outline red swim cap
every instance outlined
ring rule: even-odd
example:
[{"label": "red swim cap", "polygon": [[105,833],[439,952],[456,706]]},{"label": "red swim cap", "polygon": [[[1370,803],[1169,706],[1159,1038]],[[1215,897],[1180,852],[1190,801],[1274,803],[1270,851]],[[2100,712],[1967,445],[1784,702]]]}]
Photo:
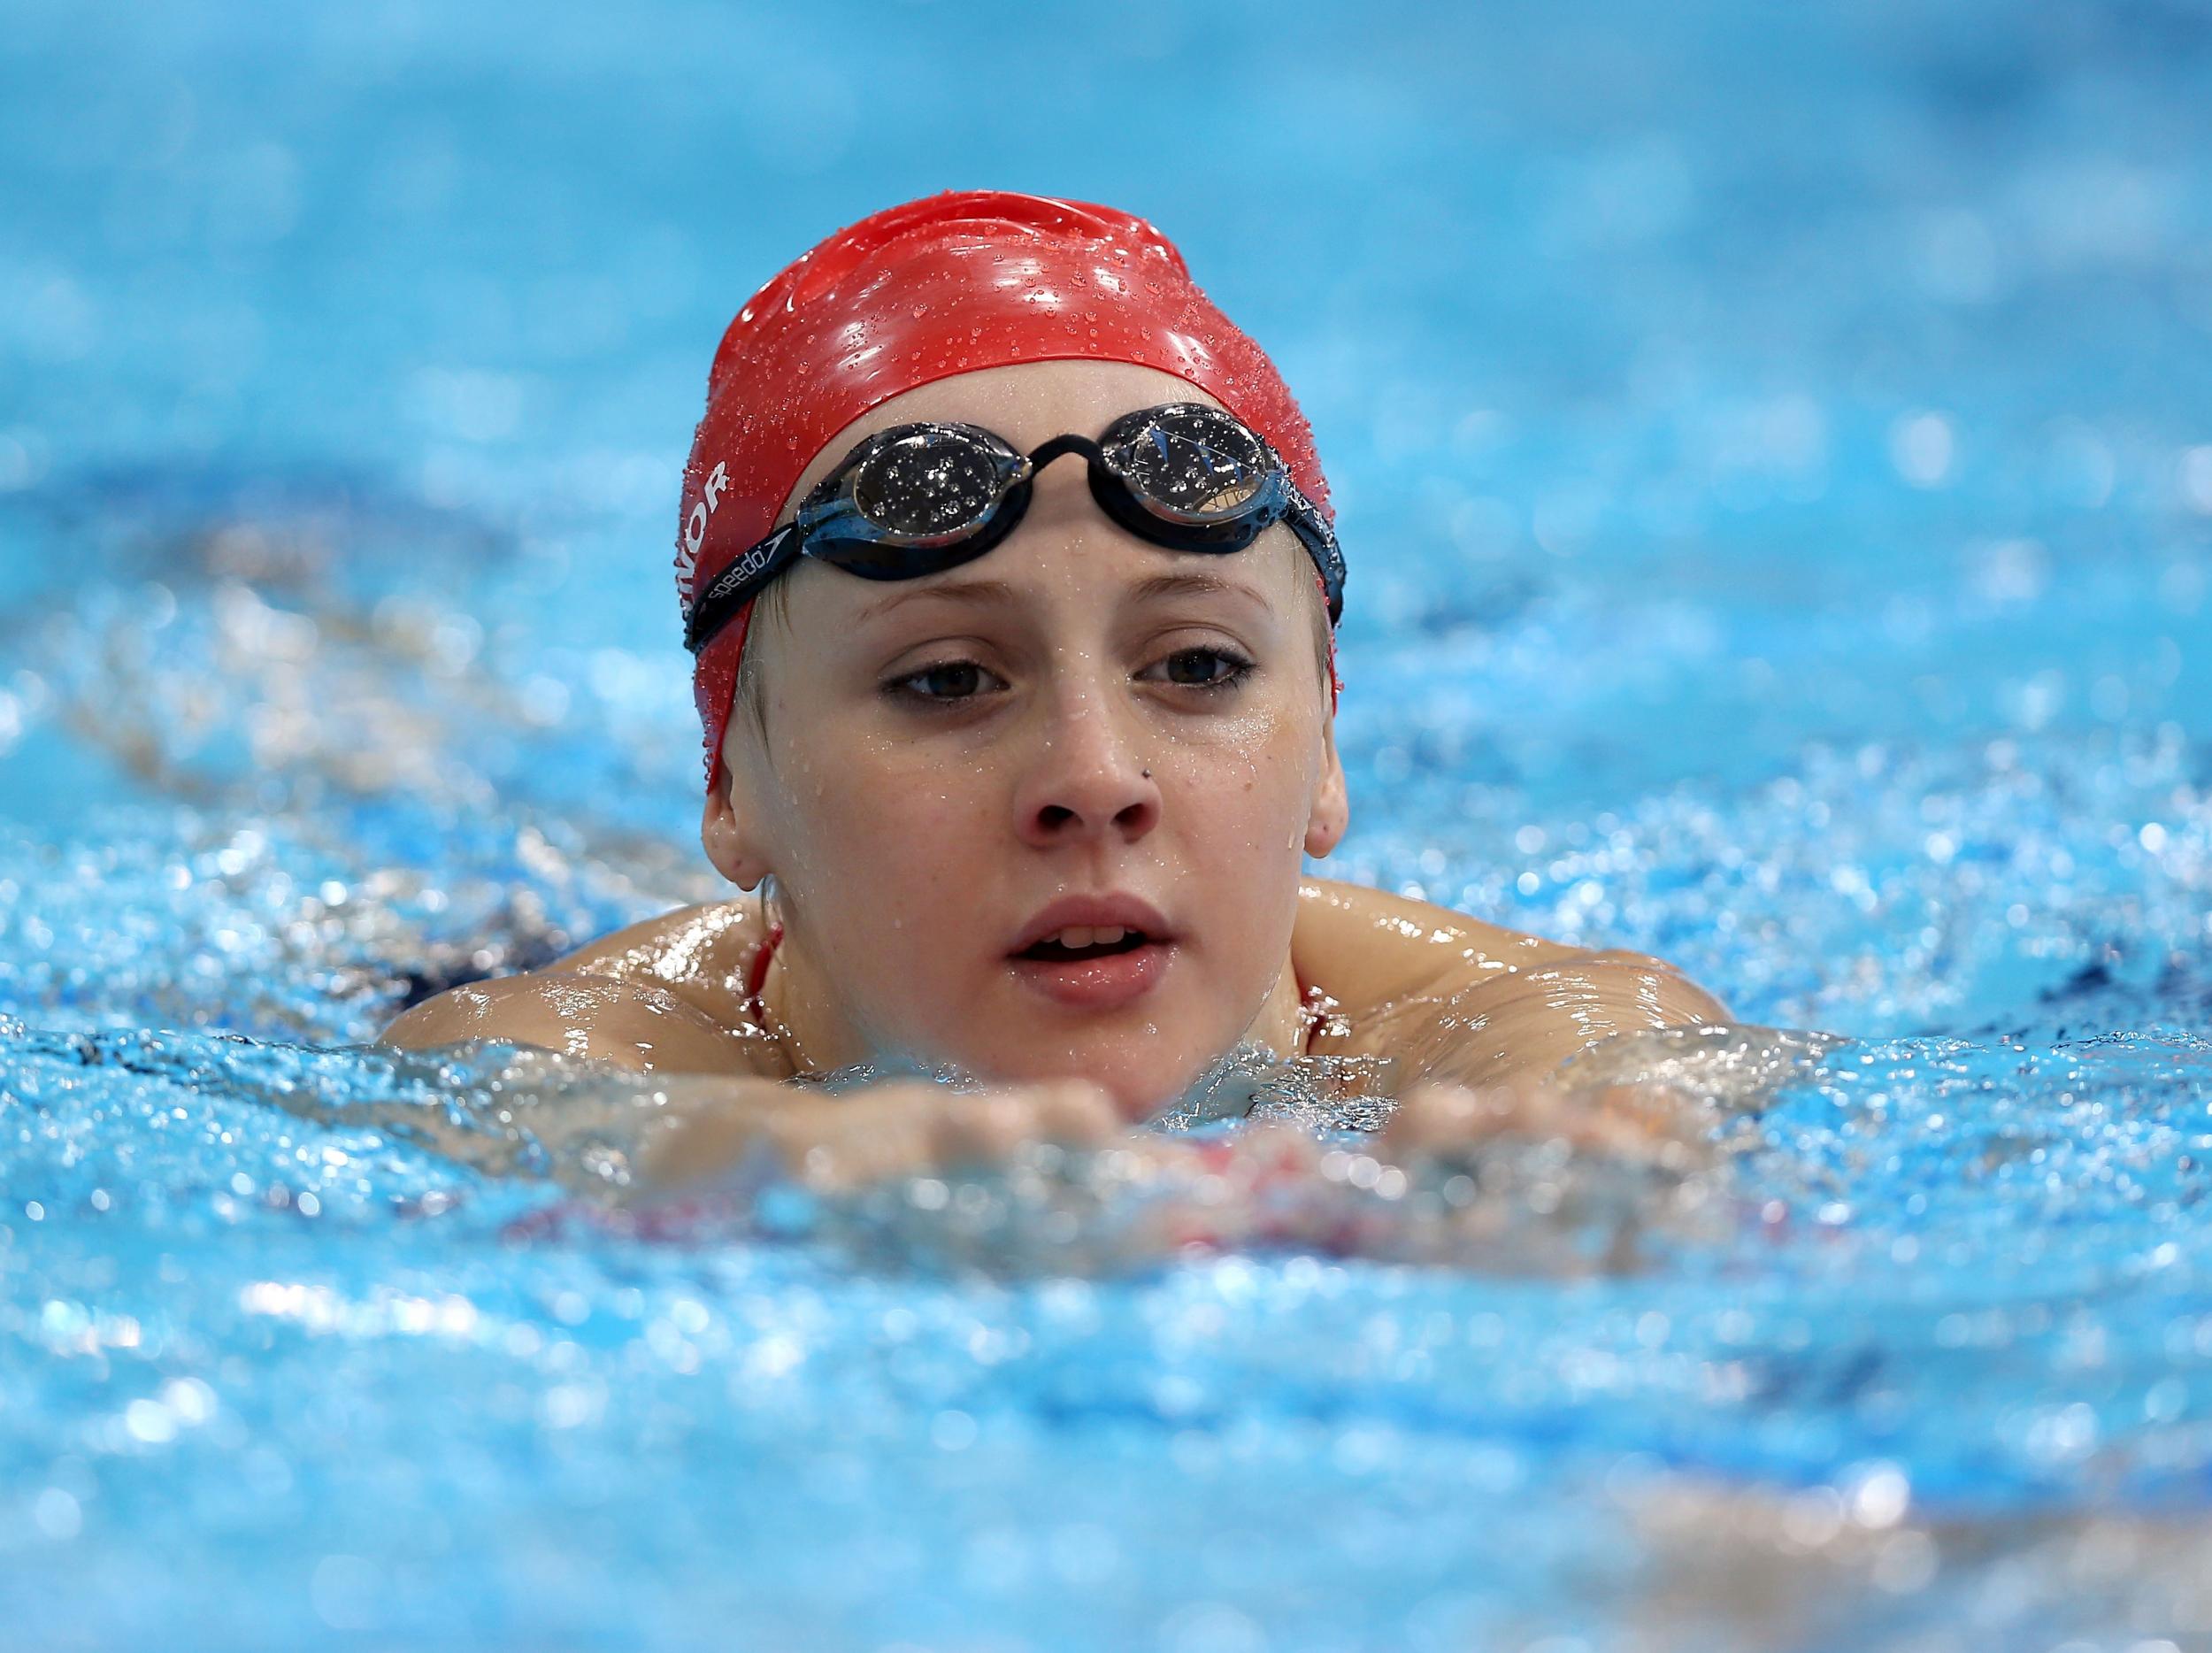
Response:
[{"label": "red swim cap", "polygon": [[[1307,496],[1325,513],[1329,500],[1307,421],[1266,355],[1205,298],[1176,248],[1145,220],[1102,205],[1002,191],[948,191],[876,212],[826,240],[772,279],[741,308],[719,344],[685,477],[675,569],[686,615],[695,594],[770,531],[788,492],[821,448],[854,419],[887,399],[941,378],[1013,362],[1088,358],[1153,366],[1202,388],[1274,446]],[[703,726],[709,783],[713,784],[750,613],[749,606],[698,654],[694,691]]]}]

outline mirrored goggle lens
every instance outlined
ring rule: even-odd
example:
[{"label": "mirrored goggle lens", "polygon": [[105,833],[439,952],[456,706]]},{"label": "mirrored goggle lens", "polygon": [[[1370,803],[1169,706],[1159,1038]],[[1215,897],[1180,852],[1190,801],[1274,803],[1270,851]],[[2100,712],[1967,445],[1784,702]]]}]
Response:
[{"label": "mirrored goggle lens", "polygon": [[1102,446],[1107,464],[1140,496],[1188,518],[1203,520],[1234,517],[1248,508],[1279,465],[1256,434],[1230,416],[1197,404],[1186,404],[1147,412],[1136,425],[1111,429]]},{"label": "mirrored goggle lens", "polygon": [[1019,464],[1018,457],[992,442],[962,431],[941,428],[900,434],[880,447],[864,461],[852,480],[852,504],[873,528],[895,539],[925,541],[971,533],[988,516]]}]

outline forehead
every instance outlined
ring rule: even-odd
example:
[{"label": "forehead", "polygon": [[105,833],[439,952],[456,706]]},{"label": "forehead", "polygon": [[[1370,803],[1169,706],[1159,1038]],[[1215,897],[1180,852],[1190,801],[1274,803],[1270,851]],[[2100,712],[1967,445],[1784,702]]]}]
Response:
[{"label": "forehead", "polygon": [[1216,407],[1223,405],[1204,389],[1167,373],[1134,364],[1074,359],[1005,365],[949,376],[902,393],[866,411],[824,444],[788,493],[778,516],[787,516],[799,500],[863,438],[890,427],[926,419],[965,422],[986,427],[1025,451],[1065,432],[1095,436],[1116,417],[1134,408],[1174,401],[1192,401]]}]

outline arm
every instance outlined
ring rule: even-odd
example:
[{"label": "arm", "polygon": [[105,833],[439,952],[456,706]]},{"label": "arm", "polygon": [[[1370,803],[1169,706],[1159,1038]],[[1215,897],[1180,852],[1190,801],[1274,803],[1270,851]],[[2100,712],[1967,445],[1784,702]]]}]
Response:
[{"label": "arm", "polygon": [[1293,953],[1302,980],[1319,980],[1340,1003],[1345,1031],[1316,1038],[1312,1053],[1394,1057],[1394,1090],[1432,1081],[1481,1086],[1549,1074],[1569,1059],[1618,1034],[1728,1020],[1725,1007],[1666,963],[1633,952],[1576,949],[1486,924],[1438,906],[1332,880],[1309,880],[1302,886]]}]

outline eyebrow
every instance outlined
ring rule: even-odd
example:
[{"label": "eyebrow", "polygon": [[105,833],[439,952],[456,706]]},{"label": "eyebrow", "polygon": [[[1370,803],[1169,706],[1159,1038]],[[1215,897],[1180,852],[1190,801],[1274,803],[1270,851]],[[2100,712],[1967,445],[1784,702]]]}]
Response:
[{"label": "eyebrow", "polygon": [[[1018,593],[1006,582],[987,580],[970,580],[943,584],[916,586],[875,603],[862,611],[859,623],[872,623],[906,604],[928,599],[981,607],[1001,606],[1015,600]],[[1265,597],[1248,585],[1209,573],[1182,573],[1155,575],[1135,583],[1127,590],[1130,601],[1141,604],[1177,596],[1229,596],[1265,612],[1271,606]]]}]

